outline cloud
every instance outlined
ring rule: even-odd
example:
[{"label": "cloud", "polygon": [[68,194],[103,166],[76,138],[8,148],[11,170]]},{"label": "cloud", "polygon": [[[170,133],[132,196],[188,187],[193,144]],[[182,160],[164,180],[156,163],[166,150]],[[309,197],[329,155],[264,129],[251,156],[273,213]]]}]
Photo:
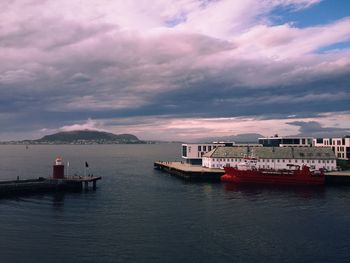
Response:
[{"label": "cloud", "polygon": [[350,127],[345,128],[333,127],[322,127],[321,123],[320,123],[316,121],[307,121],[309,122],[301,121],[295,121],[293,122],[288,122],[287,124],[295,126],[300,127],[299,134],[299,135],[303,136],[324,137],[342,137],[345,135],[349,135],[350,133]]},{"label": "cloud", "polygon": [[89,119],[84,123],[68,125],[62,127],[58,130],[64,131],[68,131],[83,130],[96,130],[103,131],[103,124],[100,122],[95,120]]},{"label": "cloud", "polygon": [[[350,49],[319,53],[318,49],[350,39],[350,18],[300,29],[291,23],[275,25],[269,14],[281,8],[296,12],[316,5],[321,1],[313,0],[248,0],[244,1],[156,0],[150,6],[148,1],[84,1],[84,9],[79,1],[41,1],[25,0],[20,1],[7,1],[0,12],[0,101],[0,114],[13,114],[8,118],[0,119],[3,133],[0,138],[8,136],[10,130],[20,132],[26,130],[33,133],[43,129],[56,130],[60,127],[85,127],[115,129],[104,122],[96,126],[85,122],[89,117],[96,122],[130,118],[129,128],[135,120],[140,133],[144,126],[146,135],[153,136],[147,129],[152,126],[151,121],[163,125],[167,135],[158,133],[158,137],[186,137],[189,130],[200,137],[201,132],[196,120],[201,119],[232,118],[274,119],[292,116],[311,118],[322,117],[323,113],[349,111],[350,59]],[[177,125],[171,133],[164,117],[176,120]],[[223,133],[209,127],[206,133]],[[224,132],[231,132],[220,125]],[[184,126],[178,126],[182,118]]]},{"label": "cloud", "polygon": [[281,60],[312,53],[323,47],[336,43],[342,42],[350,39],[350,19],[346,18],[327,25],[317,26],[302,29],[294,27],[290,24],[278,25],[277,26],[261,25],[254,26],[250,30],[236,38],[237,45],[240,46],[240,52],[245,54],[248,50],[261,56],[274,58],[278,60]]},{"label": "cloud", "polygon": [[[214,137],[235,136],[239,134],[250,133],[258,133],[264,136],[272,136],[277,133],[282,136],[293,136],[297,135],[314,136],[319,136],[323,134],[325,136],[333,135],[342,136],[349,132],[350,127],[349,120],[350,112],[343,112],[335,116],[329,113],[319,116],[305,118],[301,116],[287,119],[280,116],[276,116],[268,118],[244,117],[201,118],[183,118],[168,116],[152,116],[120,118],[112,118],[99,120],[99,129],[106,130],[116,133],[129,133],[134,134],[143,139],[160,140],[158,139],[168,140],[195,141],[202,138],[206,138],[211,135]],[[309,125],[309,129],[304,130],[299,128],[303,125]]]},{"label": "cloud", "polygon": [[88,75],[84,74],[79,72],[80,73],[76,73],[71,77],[71,81],[74,83],[78,83],[90,81],[91,79]]},{"label": "cloud", "polygon": [[0,76],[0,83],[3,84],[8,84],[24,82],[31,81],[35,79],[35,75],[28,71],[23,69],[17,69],[15,70],[10,70],[3,72]]}]

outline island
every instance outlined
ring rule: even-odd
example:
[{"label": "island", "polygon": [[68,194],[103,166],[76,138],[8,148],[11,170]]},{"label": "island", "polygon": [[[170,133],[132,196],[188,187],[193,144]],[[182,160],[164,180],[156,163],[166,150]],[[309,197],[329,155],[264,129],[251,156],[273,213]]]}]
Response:
[{"label": "island", "polygon": [[42,138],[35,140],[26,140],[18,141],[2,142],[2,144],[64,144],[142,144],[147,142],[138,139],[135,135],[129,134],[115,134],[107,132],[91,130],[78,130],[74,131],[66,131],[44,136]]}]

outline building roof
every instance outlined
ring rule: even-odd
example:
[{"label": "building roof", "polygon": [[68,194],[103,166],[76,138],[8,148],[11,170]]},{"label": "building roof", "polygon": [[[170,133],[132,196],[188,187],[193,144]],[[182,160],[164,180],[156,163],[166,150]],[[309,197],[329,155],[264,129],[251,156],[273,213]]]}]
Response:
[{"label": "building roof", "polygon": [[327,147],[218,147],[203,155],[203,157],[218,158],[241,158],[247,155],[253,155],[258,158],[269,159],[336,159],[335,155],[331,148]]},{"label": "building roof", "polygon": [[306,136],[278,136],[276,137],[259,137],[258,140],[263,139],[314,139],[314,137]]}]

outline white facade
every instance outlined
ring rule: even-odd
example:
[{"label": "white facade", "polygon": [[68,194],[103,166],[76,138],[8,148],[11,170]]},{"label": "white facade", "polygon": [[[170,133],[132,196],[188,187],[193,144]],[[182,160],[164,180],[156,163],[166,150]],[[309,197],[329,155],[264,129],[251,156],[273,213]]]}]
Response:
[{"label": "white facade", "polygon": [[[288,164],[298,165],[301,166],[306,165],[313,169],[319,170],[320,168],[326,169],[329,171],[336,171],[336,159],[330,160],[308,159],[269,159],[259,158],[257,162],[257,169],[289,169]],[[203,157],[202,162],[202,167],[213,168],[218,168],[223,169],[224,166],[229,166],[234,167],[244,160],[241,158],[219,158]]]},{"label": "white facade", "polygon": [[313,137],[292,137],[288,136],[290,137],[270,137],[258,138],[259,145],[260,144],[261,144],[265,147],[311,147],[313,142]]},{"label": "white facade", "polygon": [[217,147],[221,146],[225,146],[225,144],[223,143],[199,143],[197,144],[191,143],[187,144],[182,144],[182,157],[187,163],[196,164],[202,164],[202,157],[205,153],[209,152]]},{"label": "white facade", "polygon": [[204,154],[219,146],[224,146],[224,144],[217,143],[207,144],[194,144],[190,143],[192,144],[182,144],[182,158],[187,159],[201,159],[203,155]]},{"label": "white facade", "polygon": [[319,170],[321,168],[329,171],[333,171],[337,170],[335,155],[330,148],[304,147],[221,147],[204,155],[202,159],[202,166],[209,168],[218,168],[223,169],[224,166],[229,166],[234,167],[242,162],[245,156],[252,156],[258,159],[256,167],[260,169],[289,169],[290,165],[296,165],[301,166],[305,165],[313,169]]},{"label": "white facade", "polygon": [[350,158],[350,138],[317,138],[313,139],[313,145],[316,147],[328,147],[332,148],[333,151],[338,159],[342,159],[346,160]]}]

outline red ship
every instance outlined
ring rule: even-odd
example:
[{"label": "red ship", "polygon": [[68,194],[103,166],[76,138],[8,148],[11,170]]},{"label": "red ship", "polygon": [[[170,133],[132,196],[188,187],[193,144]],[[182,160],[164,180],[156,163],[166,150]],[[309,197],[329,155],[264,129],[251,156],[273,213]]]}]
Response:
[{"label": "red ship", "polygon": [[257,158],[244,158],[244,162],[240,163],[235,167],[229,167],[231,166],[224,167],[225,174],[219,178],[224,182],[241,183],[270,184],[302,185],[323,185],[325,182],[325,176],[323,170],[317,170],[311,171],[308,166],[302,166],[302,168],[297,165],[288,165],[289,169],[283,169],[279,170],[273,169],[256,169]]}]

